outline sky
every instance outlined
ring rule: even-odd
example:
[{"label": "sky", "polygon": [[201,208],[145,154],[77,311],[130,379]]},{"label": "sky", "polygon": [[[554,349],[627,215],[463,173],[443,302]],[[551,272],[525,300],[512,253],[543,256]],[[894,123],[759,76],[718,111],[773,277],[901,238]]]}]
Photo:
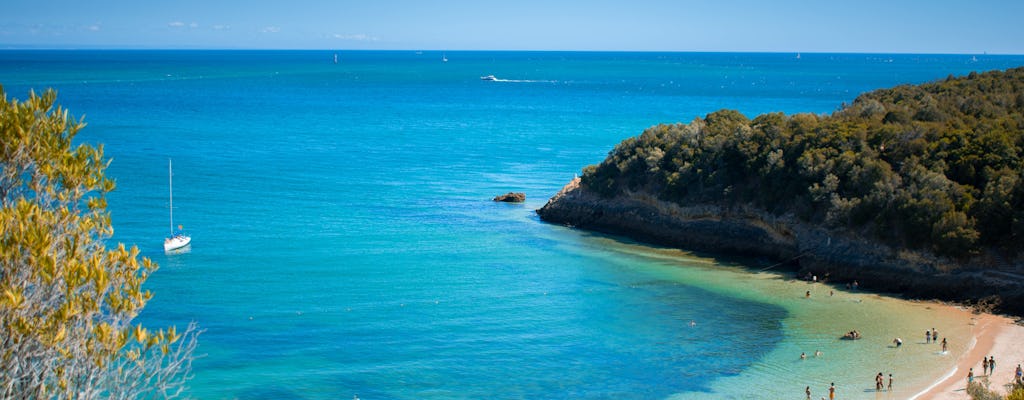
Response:
[{"label": "sky", "polygon": [[0,49],[39,48],[240,49],[495,50],[783,52],[1024,54],[1024,0],[928,0],[763,0],[692,1],[688,0],[572,1],[546,0],[461,0],[439,1],[365,0],[281,0],[275,1],[163,0],[0,0]]}]

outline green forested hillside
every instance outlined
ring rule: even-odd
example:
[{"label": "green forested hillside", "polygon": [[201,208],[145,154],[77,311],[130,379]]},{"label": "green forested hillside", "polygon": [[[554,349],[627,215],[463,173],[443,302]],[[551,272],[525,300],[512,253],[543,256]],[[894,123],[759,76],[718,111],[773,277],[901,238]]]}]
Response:
[{"label": "green forested hillside", "polygon": [[922,248],[952,257],[966,257],[989,248],[1018,255],[1024,244],[1024,67],[1009,70],[973,74],[921,85],[905,85],[863,94],[831,115],[769,113],[750,119],[735,110],[720,110],[686,124],[654,126],[616,146],[601,164],[585,168],[582,180],[586,187],[608,197],[639,191],[654,193],[664,200],[686,205],[699,203],[750,204],[778,214],[792,213],[804,220],[905,247]]}]

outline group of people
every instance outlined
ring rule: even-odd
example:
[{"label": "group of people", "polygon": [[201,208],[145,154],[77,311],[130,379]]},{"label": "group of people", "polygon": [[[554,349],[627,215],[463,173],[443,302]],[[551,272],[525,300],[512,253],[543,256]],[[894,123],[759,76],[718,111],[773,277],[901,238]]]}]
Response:
[{"label": "group of people", "polygon": [[[926,330],[926,343],[939,342],[939,338],[938,333],[933,327],[931,330]],[[948,346],[946,338],[942,338],[941,343],[942,348],[942,352],[946,352]]]},{"label": "group of people", "polygon": [[[983,366],[983,374],[986,376],[991,376],[994,372],[994,368],[996,364],[993,356],[983,357],[982,368]],[[1021,382],[1022,376],[1022,370],[1019,363],[1015,372],[1015,382]],[[967,377],[968,385],[972,384],[974,379],[973,367],[969,369]]]},{"label": "group of people", "polygon": [[996,364],[993,356],[989,356],[984,358],[982,363],[983,369],[983,373],[986,375],[990,375],[994,372],[994,368]]},{"label": "group of people", "polygon": [[[879,372],[875,378],[876,387],[876,391],[881,391],[885,388],[884,384],[885,379],[883,373]],[[893,386],[893,377],[891,373],[888,376],[888,383],[887,390],[891,391]]]},{"label": "group of people", "polygon": [[[829,397],[830,400],[835,400],[836,390],[834,382],[833,382],[828,389]],[[810,400],[812,395],[811,390],[809,386],[807,386],[805,390],[806,398],[808,400]],[[821,398],[824,399],[824,397]]]}]

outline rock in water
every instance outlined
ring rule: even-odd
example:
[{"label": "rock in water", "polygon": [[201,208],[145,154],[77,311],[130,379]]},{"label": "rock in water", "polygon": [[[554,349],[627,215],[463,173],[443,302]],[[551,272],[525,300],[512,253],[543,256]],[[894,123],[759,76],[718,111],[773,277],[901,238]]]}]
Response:
[{"label": "rock in water", "polygon": [[515,192],[510,192],[503,195],[496,196],[492,201],[503,202],[510,202],[517,203],[524,202],[526,198],[525,193]]}]

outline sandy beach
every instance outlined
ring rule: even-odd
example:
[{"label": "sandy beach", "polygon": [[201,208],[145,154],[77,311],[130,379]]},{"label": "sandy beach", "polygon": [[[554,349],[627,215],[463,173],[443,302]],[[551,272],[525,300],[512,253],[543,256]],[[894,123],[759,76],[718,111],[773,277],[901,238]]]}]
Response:
[{"label": "sandy beach", "polygon": [[[959,400],[970,398],[966,391],[968,369],[973,368],[976,379],[989,382],[989,388],[1005,396],[1009,385],[1013,380],[1016,366],[1024,361],[1024,326],[1015,324],[1013,320],[1007,317],[988,314],[981,314],[974,319],[975,327],[973,333],[974,345],[957,359],[954,369],[948,372],[945,377],[927,388],[923,388],[913,399]],[[982,359],[990,355],[996,359],[995,373],[987,376],[982,371]]]},{"label": "sandy beach", "polygon": [[[710,384],[707,392],[684,392],[669,398],[682,400],[729,399],[747,398],[755,390],[761,398],[804,398],[805,388],[809,388],[813,399],[827,398],[829,386],[835,383],[837,399],[968,399],[965,389],[967,369],[973,367],[978,378],[982,379],[981,357],[993,356],[999,361],[990,388],[1005,392],[1001,386],[1011,382],[1016,364],[1024,362],[1024,349],[1014,348],[1015,344],[1024,343],[1024,326],[1015,325],[1012,318],[988,314],[976,314],[966,307],[934,301],[908,300],[887,294],[845,289],[843,285],[807,282],[779,273],[752,273],[747,269],[700,262],[708,260],[664,248],[656,253],[670,260],[678,260],[685,268],[666,263],[663,277],[728,295],[783,307],[788,315],[779,323],[784,337],[758,360],[737,375],[718,379]],[[875,391],[874,376],[878,373],[896,379],[892,390]],[[942,352],[939,344],[925,339],[925,330],[935,330],[948,341],[948,352]],[[609,242],[605,245],[640,254],[650,249]],[[862,340],[842,340],[840,336],[853,328],[862,333]],[[725,329],[711,325],[710,320],[693,329]],[[895,346],[894,338],[902,338],[903,346]],[[658,265],[645,265],[646,271],[656,270]]]}]

